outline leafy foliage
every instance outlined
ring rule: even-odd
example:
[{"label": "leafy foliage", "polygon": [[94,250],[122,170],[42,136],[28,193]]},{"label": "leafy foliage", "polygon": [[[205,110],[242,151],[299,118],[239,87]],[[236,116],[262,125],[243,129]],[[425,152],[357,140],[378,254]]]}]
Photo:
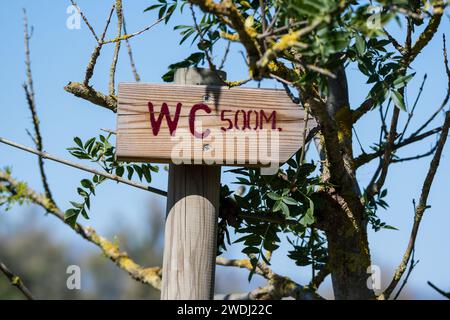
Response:
[{"label": "leafy foliage", "polygon": [[[23,205],[26,200],[24,196],[24,193],[27,188],[27,184],[23,182],[19,182],[16,187],[12,191],[11,187],[7,184],[0,183],[0,207],[4,207],[5,211],[9,211],[13,206],[15,204]],[[11,175],[11,168],[7,167],[3,170],[6,175]]]},{"label": "leafy foliage", "polygon": [[365,211],[365,217],[370,225],[371,225],[373,230],[377,232],[383,229],[397,230],[398,229],[381,221],[377,214],[378,208],[386,209],[389,207],[383,198],[387,197],[387,189],[384,189],[380,194],[376,196],[376,198],[372,197],[372,198],[367,197],[367,194],[364,195],[364,200],[366,204]]},{"label": "leafy foliage", "polygon": [[[233,194],[226,185],[222,187],[221,208],[222,216],[240,237],[233,243],[241,243],[244,247],[241,252],[249,256],[250,260],[255,268],[260,259],[270,265],[270,255],[280,247],[282,233],[294,238],[293,242],[289,240],[293,248],[289,257],[299,264],[301,259],[306,259],[310,262],[303,265],[311,265],[315,261],[314,269],[320,269],[326,258],[325,242],[317,231],[308,243],[309,249],[305,251],[306,247],[298,243],[304,243],[310,236],[308,232],[315,222],[314,213],[314,203],[309,196],[315,191],[317,187],[324,186],[313,173],[317,167],[311,163],[299,163],[301,152],[298,152],[278,173],[272,176],[261,175],[259,169],[241,168],[229,170],[229,172],[236,174],[236,184],[247,187],[248,191],[243,195]],[[225,209],[232,207],[234,211],[232,215],[222,214]],[[226,249],[223,242],[222,249]],[[300,257],[304,252],[306,256]],[[250,272],[250,278],[254,274]]]},{"label": "leafy foliage", "polygon": [[[136,173],[141,182],[144,178],[147,183],[151,183],[152,179],[151,172],[158,172],[160,167],[149,164],[123,163],[115,161],[115,149],[111,144],[109,140],[112,134],[105,136],[100,134],[98,138],[94,137],[89,139],[83,143],[79,137],[74,137],[75,146],[67,149],[71,155],[79,159],[88,160],[99,165],[106,173],[113,174],[122,177],[127,173],[127,179],[131,180]],[[95,196],[95,189],[107,179],[99,175],[95,175],[90,179],[84,179],[80,181],[81,186],[77,188],[77,194],[82,197],[82,202],[71,201],[72,208],[65,211],[65,219],[67,223],[74,227],[80,213],[85,219],[89,219],[88,212],[90,210],[91,196]]]}]

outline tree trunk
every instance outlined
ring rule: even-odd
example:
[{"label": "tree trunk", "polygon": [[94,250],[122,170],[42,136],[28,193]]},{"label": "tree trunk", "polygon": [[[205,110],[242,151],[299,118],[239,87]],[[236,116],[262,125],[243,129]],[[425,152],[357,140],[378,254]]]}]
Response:
[{"label": "tree trunk", "polygon": [[[354,170],[352,144],[352,117],[349,104],[347,81],[344,67],[340,66],[334,72],[335,78],[328,78],[328,95],[326,104],[328,116],[331,120],[328,124],[322,126],[322,135],[319,152],[323,155],[322,180],[336,186],[327,188],[318,193],[319,209],[317,213],[318,223],[327,236],[329,262],[335,299],[371,299],[375,297],[373,290],[368,288],[367,281],[370,275],[368,271],[371,264],[364,212],[365,208],[361,200],[361,194]],[[325,142],[325,134],[338,137],[338,143]],[[334,159],[329,155],[333,153]]]}]

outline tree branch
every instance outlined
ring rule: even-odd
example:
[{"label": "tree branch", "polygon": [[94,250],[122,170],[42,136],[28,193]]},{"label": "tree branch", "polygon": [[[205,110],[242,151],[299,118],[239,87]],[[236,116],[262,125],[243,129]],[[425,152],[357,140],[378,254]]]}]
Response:
[{"label": "tree branch", "polygon": [[20,277],[14,274],[4,263],[0,261],[0,270],[8,279],[13,286],[17,287],[18,290],[29,300],[35,300],[35,299],[30,291],[25,285]]},{"label": "tree branch", "polygon": [[450,124],[450,111],[447,111],[441,134],[435,154],[430,164],[429,169],[424,181],[421,194],[418,205],[415,211],[414,221],[410,237],[409,243],[401,261],[395,272],[394,276],[391,282],[384,292],[381,297],[384,299],[388,299],[400,280],[406,268],[414,248],[416,239],[421,221],[425,211],[428,207],[427,202],[430,190],[437,170],[439,166],[443,150],[448,136]]},{"label": "tree branch", "polygon": [[[96,233],[94,229],[81,226],[78,222],[73,229],[76,232],[84,239],[92,243],[101,249],[104,255],[114,262],[117,266],[130,274],[132,278],[143,283],[151,285],[157,289],[160,289],[161,279],[161,268],[157,267],[145,268],[137,264],[130,258],[126,252],[120,251],[119,247]],[[41,207],[64,223],[64,213],[44,195],[38,193],[29,187],[24,183],[18,181],[11,177],[10,173],[0,169],[0,183],[12,194]]]},{"label": "tree branch", "polygon": [[[127,50],[130,61],[130,65],[136,82],[140,82],[140,77],[137,71],[136,65],[134,59],[131,45],[129,39],[126,39],[125,42],[126,42]],[[127,31],[125,17],[123,17],[123,28],[124,34],[127,34]]]},{"label": "tree branch", "polygon": [[92,54],[85,73],[85,77],[84,84],[85,86],[89,86],[89,80],[92,78],[94,71],[95,66],[101,51],[103,45],[103,41],[106,35],[113,13],[115,9],[115,5],[113,5],[106,22],[104,30],[100,40],[98,42]]},{"label": "tree branch", "polygon": [[[287,297],[291,297],[298,300],[323,300],[323,297],[317,294],[314,289],[307,286],[303,286],[298,284],[289,278],[287,277],[281,276],[275,273],[265,264],[258,264],[256,268],[255,272],[268,280],[268,285],[264,287],[258,288],[249,293],[224,295],[219,297],[226,300],[233,300],[239,297],[239,300],[270,300],[281,299]],[[254,270],[254,268],[248,259],[237,260],[231,259],[233,260],[226,259],[222,257],[217,257],[216,261],[217,265],[238,267],[239,268],[244,268],[250,271]]]},{"label": "tree branch", "polygon": [[107,95],[95,90],[95,89],[82,83],[76,82],[69,82],[64,88],[64,90],[78,97],[88,101],[94,104],[110,110],[116,113],[117,107],[117,99],[115,96]]},{"label": "tree branch", "polygon": [[450,299],[450,292],[446,292],[441,289],[440,289],[434,285],[434,284],[429,281],[426,283],[439,293],[448,299]]},{"label": "tree branch", "polygon": [[126,179],[116,175],[101,171],[85,166],[51,155],[46,152],[42,152],[8,140],[0,137],[0,143],[6,144],[13,147],[20,149],[27,152],[35,154],[45,159],[47,159],[72,167],[84,171],[121,183],[125,184],[144,190],[149,191],[162,196],[167,196],[167,192],[153,187]]},{"label": "tree branch", "polygon": [[[115,75],[118,59],[119,54],[121,46],[121,41],[117,41],[116,44],[114,52],[113,58],[110,69],[109,93],[110,97],[115,95]],[[122,4],[122,0],[116,0],[116,12],[118,21],[117,22],[117,32],[118,36],[116,37],[120,38],[122,33],[123,23]]]},{"label": "tree branch", "polygon": [[91,32],[98,43],[99,39],[98,36],[97,36],[95,31],[84,14],[81,10],[77,4],[74,0],[70,0],[72,4],[77,10],[80,15],[88,28]]},{"label": "tree branch", "polygon": [[[37,114],[34,88],[31,68],[30,49],[29,43],[30,37],[28,30],[28,21],[27,14],[25,9],[23,9],[24,21],[24,33],[25,55],[25,59],[27,82],[23,86],[26,96],[28,106],[31,113],[34,129],[34,133],[33,140],[38,150],[41,151],[43,150],[43,141],[40,129],[40,122]],[[42,183],[47,197],[53,202],[54,202],[44,167],[44,162],[42,157],[38,157],[38,162]]]}]

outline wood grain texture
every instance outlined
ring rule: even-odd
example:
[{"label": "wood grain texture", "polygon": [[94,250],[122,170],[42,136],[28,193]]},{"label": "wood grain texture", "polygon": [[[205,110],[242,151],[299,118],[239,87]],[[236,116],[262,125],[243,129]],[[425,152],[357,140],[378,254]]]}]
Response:
[{"label": "wood grain texture", "polygon": [[[217,249],[217,229],[220,191],[220,180],[221,170],[219,166],[194,165],[174,165],[170,164],[169,171],[167,213],[165,232],[161,300],[213,300],[215,271],[215,261]],[[208,69],[178,69],[174,78],[180,83],[205,83],[214,84],[218,82],[217,78]]]},{"label": "wood grain texture", "polygon": [[165,300],[199,300],[212,299],[214,291],[215,261],[217,249],[217,226],[220,186],[220,167],[200,165],[171,165],[169,170],[168,209],[165,232],[165,240],[161,298]]},{"label": "wood grain texture", "polygon": [[[229,89],[215,85],[144,84],[130,84],[124,83],[119,85],[117,132],[117,159],[123,161],[141,161],[169,163],[173,162],[177,163],[181,160],[192,160],[194,164],[215,162],[220,165],[227,161],[226,165],[266,165],[268,161],[284,163],[301,147],[305,115],[304,110],[293,103],[283,90],[267,89],[233,88]],[[182,104],[176,131],[171,135],[167,121],[164,117],[159,131],[156,136],[152,130],[148,102],[153,103],[154,119],[158,119],[163,102],[167,104],[171,117],[174,118],[178,103]],[[201,109],[195,113],[195,130],[201,133],[208,129],[213,133],[203,139],[194,137],[190,131],[190,119],[192,107],[198,104],[204,104],[210,108],[210,114]],[[173,153],[174,148],[180,143],[182,134],[191,155],[189,159]],[[263,151],[265,147],[270,150],[275,138],[279,139],[278,157]],[[220,128],[228,128],[231,124],[223,119],[229,119],[234,129],[224,132]],[[275,131],[272,127],[271,117],[275,111]],[[244,117],[249,117],[248,124],[244,131]],[[314,121],[308,121],[308,131],[312,126]],[[216,146],[223,140],[221,149]],[[247,138],[236,142],[240,136]],[[263,131],[268,142],[264,143]]]}]

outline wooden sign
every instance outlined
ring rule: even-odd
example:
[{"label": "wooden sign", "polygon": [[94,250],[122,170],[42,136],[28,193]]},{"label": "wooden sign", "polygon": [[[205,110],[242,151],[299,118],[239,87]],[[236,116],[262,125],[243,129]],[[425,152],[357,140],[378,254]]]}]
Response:
[{"label": "wooden sign", "polygon": [[[201,164],[265,166],[284,163],[301,148],[304,128],[305,111],[291,101],[284,90],[239,88],[231,88],[216,86],[161,84],[132,84],[124,83],[119,85],[117,129],[117,147],[116,153],[118,161],[129,161],[186,164]],[[307,127],[314,125],[311,119]]]}]

